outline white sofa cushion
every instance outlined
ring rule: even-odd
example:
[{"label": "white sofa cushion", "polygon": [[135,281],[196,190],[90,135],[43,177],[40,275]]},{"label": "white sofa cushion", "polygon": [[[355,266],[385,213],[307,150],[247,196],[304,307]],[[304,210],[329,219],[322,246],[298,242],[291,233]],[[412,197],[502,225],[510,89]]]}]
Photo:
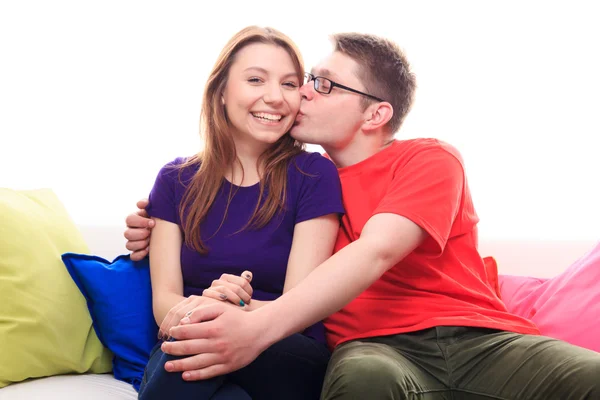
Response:
[{"label": "white sofa cushion", "polygon": [[10,385],[0,390],[0,400],[108,400],[134,400],[138,398],[138,395],[131,385],[115,379],[112,374],[85,374],[83,375],[62,375],[26,381]]}]

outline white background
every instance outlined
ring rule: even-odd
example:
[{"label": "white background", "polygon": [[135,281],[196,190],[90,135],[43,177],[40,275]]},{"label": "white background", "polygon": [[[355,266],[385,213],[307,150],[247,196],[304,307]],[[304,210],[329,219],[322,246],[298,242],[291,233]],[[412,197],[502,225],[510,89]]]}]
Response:
[{"label": "white background", "polygon": [[598,140],[600,133],[600,27],[595,2],[469,1],[362,2],[336,1],[298,2],[270,1],[70,1],[0,1],[0,186],[18,189],[53,187],[78,224],[121,224],[139,198],[146,197],[161,166],[177,156],[194,154],[199,150],[198,121],[203,84],[222,46],[238,29],[251,24],[274,26],[295,40],[303,52],[307,69],[328,50],[327,34],[344,31],[376,33],[396,41],[407,53],[419,82],[416,105],[396,138],[437,137],[455,145],[463,154],[477,210],[481,218],[480,231],[484,237],[508,238],[595,240],[600,238],[600,206]]}]

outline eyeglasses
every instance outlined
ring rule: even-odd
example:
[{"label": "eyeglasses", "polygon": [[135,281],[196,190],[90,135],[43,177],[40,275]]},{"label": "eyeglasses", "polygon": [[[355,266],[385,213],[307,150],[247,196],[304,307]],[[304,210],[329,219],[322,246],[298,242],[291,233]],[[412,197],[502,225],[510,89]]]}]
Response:
[{"label": "eyeglasses", "polygon": [[306,72],[305,75],[305,83],[314,82],[314,90],[322,94],[330,94],[333,88],[336,87],[358,94],[368,97],[381,102],[385,101],[385,100],[369,94],[351,88],[337,83],[327,78],[318,76],[314,76],[313,74]]}]

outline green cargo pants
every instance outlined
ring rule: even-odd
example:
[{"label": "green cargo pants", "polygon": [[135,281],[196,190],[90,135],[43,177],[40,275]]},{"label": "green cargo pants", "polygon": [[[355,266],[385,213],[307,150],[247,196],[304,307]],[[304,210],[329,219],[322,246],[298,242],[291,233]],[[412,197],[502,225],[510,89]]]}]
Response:
[{"label": "green cargo pants", "polygon": [[334,351],[327,370],[321,400],[348,399],[367,400],[408,399],[544,399],[576,400],[581,399],[600,399],[600,353],[585,349],[560,341],[541,336],[525,335],[488,329],[457,327],[437,327],[417,332],[357,340],[343,344]]}]

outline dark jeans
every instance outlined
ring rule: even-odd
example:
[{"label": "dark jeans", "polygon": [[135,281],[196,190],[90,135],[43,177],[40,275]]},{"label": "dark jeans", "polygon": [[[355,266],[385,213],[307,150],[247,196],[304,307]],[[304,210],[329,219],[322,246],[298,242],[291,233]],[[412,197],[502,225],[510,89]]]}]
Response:
[{"label": "dark jeans", "polygon": [[275,344],[262,353],[258,358],[246,367],[227,375],[203,381],[188,382],[183,380],[181,372],[173,373],[165,371],[164,366],[167,361],[180,358],[162,353],[159,343],[151,354],[139,392],[139,399],[145,400],[160,399],[205,400],[245,400],[249,399],[260,400],[305,400],[318,399],[330,354],[325,346],[311,338],[300,334],[295,334]]},{"label": "dark jeans", "polygon": [[600,353],[541,336],[525,335],[488,329],[456,327],[437,327],[418,332],[350,341],[340,346],[333,352],[326,376],[321,399],[375,399],[379,400],[394,399],[557,399],[600,399]]}]

